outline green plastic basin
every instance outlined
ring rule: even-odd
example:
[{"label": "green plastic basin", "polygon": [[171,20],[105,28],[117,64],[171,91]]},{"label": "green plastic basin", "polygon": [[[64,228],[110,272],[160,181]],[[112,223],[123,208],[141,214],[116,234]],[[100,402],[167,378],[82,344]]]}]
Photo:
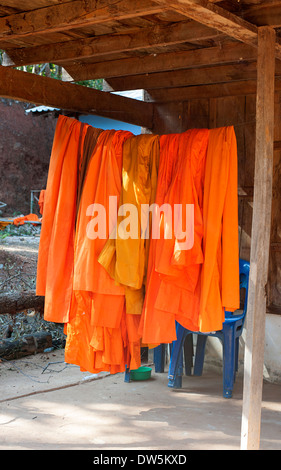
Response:
[{"label": "green plastic basin", "polygon": [[150,378],[151,377],[151,373],[152,369],[153,368],[142,366],[137,369],[133,370],[130,371],[130,379],[133,380],[137,381],[138,380],[146,380]]}]

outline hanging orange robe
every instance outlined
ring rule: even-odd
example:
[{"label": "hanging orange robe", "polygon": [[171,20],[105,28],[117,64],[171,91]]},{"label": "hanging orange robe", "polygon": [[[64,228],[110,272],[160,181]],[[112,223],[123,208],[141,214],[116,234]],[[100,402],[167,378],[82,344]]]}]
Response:
[{"label": "hanging orange robe", "polygon": [[45,192],[45,190],[41,190],[40,193],[38,203],[39,207],[39,211],[42,216],[43,214],[44,203],[45,195],[46,190]]},{"label": "hanging orange robe", "polygon": [[[109,196],[116,197],[116,211],[118,206],[121,187],[122,151],[124,142],[132,136],[131,132],[123,131],[104,131],[99,137],[95,150],[89,163],[80,202],[76,227],[76,238],[75,243],[73,295],[70,321],[67,326],[67,339],[65,351],[65,362],[75,363],[85,370],[92,372],[108,371],[112,373],[124,371],[126,366],[137,368],[140,364],[140,341],[133,319],[126,315],[124,308],[124,290],[122,286],[116,285],[104,268],[98,263],[97,259],[116,221],[109,209]],[[106,222],[104,232],[96,233],[103,221]]]},{"label": "hanging orange robe", "polygon": [[79,208],[85,180],[87,174],[88,168],[89,163],[95,148],[99,135],[104,131],[101,129],[95,128],[91,126],[87,126],[86,134],[84,139],[83,148],[81,154],[79,158],[80,159],[77,178],[78,178],[77,196],[76,213],[76,220]]},{"label": "hanging orange robe", "polygon": [[[160,165],[156,201],[159,207],[166,203],[170,209],[170,218],[162,215],[160,219],[160,238],[152,241],[150,256],[151,266],[140,329],[145,343],[169,343],[176,339],[175,321],[179,321],[187,328],[197,330],[197,323],[199,303],[199,295],[198,284],[203,257],[202,247],[203,227],[202,209],[203,193],[203,181],[205,162],[209,134],[207,129],[196,129],[180,134],[161,137]],[[186,236],[181,238],[176,230],[175,217],[175,204],[181,204],[182,220],[178,227],[186,230]],[[192,243],[188,244],[190,234],[188,229],[190,222],[194,228],[194,235]],[[186,205],[191,205],[193,209],[192,220],[186,214]],[[183,241],[187,242],[188,249],[181,248]],[[165,166],[173,169],[168,172]],[[167,157],[170,164],[166,164]]]},{"label": "hanging orange robe", "polygon": [[[126,313],[141,315],[143,302],[149,249],[149,213],[144,213],[144,207],[148,208],[155,200],[159,159],[159,137],[155,135],[141,134],[126,141],[123,147],[122,186],[120,198],[120,206],[134,209],[129,216],[126,208],[123,214],[118,214],[115,238],[109,239],[99,257],[99,262],[108,272],[112,278],[120,285],[124,286],[126,302]],[[125,222],[130,229],[127,236],[125,229],[120,234],[120,229]]]},{"label": "hanging orange robe", "polygon": [[239,274],[238,214],[237,161],[237,147],[236,138],[233,126],[211,129],[206,163],[204,187],[204,205],[203,209],[204,227],[203,247],[204,257],[201,279],[201,288],[199,322],[199,328],[202,333],[222,329],[222,324],[224,320],[224,311],[233,311],[239,308],[240,303]]},{"label": "hanging orange robe", "polygon": [[[165,263],[165,250],[166,240],[162,241],[163,248],[157,266],[157,241],[153,247],[151,255],[152,267],[142,315],[140,331],[144,342],[155,344],[170,342],[176,339],[175,320],[191,331],[207,332],[222,329],[225,310],[232,311],[239,308],[239,270],[237,190],[237,151],[235,134],[233,127],[226,127],[205,132],[206,140],[197,156],[201,154],[201,163],[197,168],[191,166],[191,179],[185,178],[186,174],[183,170],[184,180],[194,185],[195,191],[195,227],[194,250],[174,253],[170,259],[170,265]],[[192,164],[200,161],[195,155],[199,148],[194,140],[192,147]],[[174,269],[179,258],[181,266],[186,266],[178,278]],[[167,244],[169,256],[173,245],[169,240]],[[185,276],[192,272],[193,281]],[[199,247],[201,238],[202,251],[200,255]],[[162,263],[165,269],[159,269]],[[160,187],[163,181],[159,179]],[[200,191],[200,184],[204,192]],[[198,210],[196,215],[196,205]]]},{"label": "hanging orange robe", "polygon": [[[155,303],[161,280],[160,274],[155,271],[155,263],[156,247],[159,240],[151,236],[149,251],[146,285],[146,289],[144,303],[139,326],[139,332],[142,337],[142,341],[153,347],[153,343],[165,342],[165,332],[166,328],[169,332],[168,343],[170,336],[176,339],[175,330],[175,322],[172,315],[164,315],[164,322],[162,321],[163,313],[151,308]],[[160,153],[158,177],[155,202],[160,207],[163,203],[172,181],[178,162],[179,133],[160,136]]]},{"label": "hanging orange robe", "polygon": [[44,319],[50,321],[64,323],[68,321],[72,292],[73,260],[74,248],[74,230],[77,190],[77,176],[81,147],[88,127],[77,120],[60,115],[58,119],[52,148],[44,206],[44,216],[41,231],[38,257],[36,294],[45,297]]}]

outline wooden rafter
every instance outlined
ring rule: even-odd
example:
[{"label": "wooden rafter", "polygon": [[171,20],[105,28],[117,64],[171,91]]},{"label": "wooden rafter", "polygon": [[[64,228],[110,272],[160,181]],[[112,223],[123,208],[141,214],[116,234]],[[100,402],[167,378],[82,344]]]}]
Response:
[{"label": "wooden rafter", "polygon": [[271,2],[261,2],[258,4],[250,5],[252,6],[244,11],[243,15],[244,19],[248,21],[253,23],[258,26],[263,26],[267,25],[271,26],[275,28],[281,27],[281,2],[275,0],[274,2],[270,1]]},{"label": "wooden rafter", "polygon": [[173,8],[180,13],[199,22],[208,26],[212,25],[212,27],[217,29],[232,37],[245,43],[257,45],[257,27],[241,18],[218,6],[205,0],[154,0],[158,3],[161,4],[165,7]]},{"label": "wooden rafter", "polygon": [[91,64],[83,63],[76,65],[65,63],[63,65],[71,77],[75,80],[83,80],[100,78],[119,77],[124,76],[183,69],[195,67],[199,67],[239,62],[244,61],[256,61],[256,49],[244,44],[239,43],[237,44],[231,44],[220,47],[214,47],[198,49],[194,49],[189,51],[174,52],[149,55],[142,57],[136,57],[112,61],[107,61]]},{"label": "wooden rafter", "polygon": [[41,105],[53,106],[60,109],[89,114],[100,114],[104,116],[149,128],[152,128],[153,105],[142,101],[136,100],[90,88],[65,82],[58,80],[4,67],[0,67],[0,96],[6,98],[10,98]]},{"label": "wooden rafter", "polygon": [[170,102],[179,100],[183,101],[195,99],[216,98],[230,96],[244,96],[256,93],[256,81],[252,80],[245,80],[243,81],[239,81],[227,83],[182,87],[166,88],[161,89],[147,90],[148,94],[151,96],[151,100],[157,102]]},{"label": "wooden rafter", "polygon": [[[151,90],[165,88],[184,87],[188,86],[205,85],[227,82],[233,82],[245,80],[256,80],[256,62],[244,63],[239,64],[221,65],[216,66],[195,68],[155,73],[128,76],[108,79],[108,83],[113,90],[120,91],[138,89],[142,88],[146,90]],[[281,73],[281,68],[279,72]]]},{"label": "wooden rafter", "polygon": [[[244,43],[257,47],[258,43],[258,30],[257,26],[222,8],[215,4],[205,0],[153,0],[165,7],[170,7],[168,8],[173,9],[189,18],[216,29]],[[276,57],[281,58],[281,45],[277,42],[275,45],[275,53]]]},{"label": "wooden rafter", "polygon": [[51,6],[21,13],[13,14],[0,19],[0,38],[10,39],[38,34],[45,32],[49,33],[68,30],[74,28],[79,28],[96,24],[153,14],[161,12],[167,8],[148,0],[136,0],[133,2],[129,0],[113,0],[109,1],[103,0],[76,0],[69,2]]},{"label": "wooden rafter", "polygon": [[148,50],[152,48],[189,42],[196,42],[211,39],[218,38],[222,35],[217,31],[191,21],[175,23],[168,28],[166,26],[160,25],[153,27],[145,28],[135,33],[125,34],[111,34],[95,37],[39,46],[19,48],[6,49],[6,53],[11,58],[10,65],[23,65],[44,63],[49,62],[53,63],[74,60],[82,60],[86,58],[105,56],[109,54],[139,50]]},{"label": "wooden rafter", "polygon": [[[151,101],[160,102],[166,102],[185,101],[195,99],[199,99],[218,98],[230,96],[240,96],[255,95],[257,91],[257,80],[244,80],[242,81],[228,82],[216,84],[181,87],[154,89],[153,90],[147,89],[147,92],[150,97]],[[281,91],[281,82],[279,76],[275,83],[275,91]]]}]

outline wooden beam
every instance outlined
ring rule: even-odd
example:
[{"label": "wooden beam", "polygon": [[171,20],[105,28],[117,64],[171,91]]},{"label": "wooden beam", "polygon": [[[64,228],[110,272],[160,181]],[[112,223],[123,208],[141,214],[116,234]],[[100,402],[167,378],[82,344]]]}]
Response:
[{"label": "wooden beam", "polygon": [[[257,32],[258,30],[257,26],[253,24],[215,4],[205,0],[153,0],[165,7],[168,7],[198,22],[207,26],[210,26],[226,34],[231,37],[257,48],[258,40]],[[275,45],[275,51],[276,57],[281,58],[281,45],[276,42]]]},{"label": "wooden beam", "polygon": [[152,48],[173,45],[188,42],[195,42],[217,38],[223,36],[218,31],[196,23],[192,21],[185,21],[173,24],[169,26],[158,25],[153,27],[146,28],[134,33],[111,34],[77,40],[67,41],[61,43],[49,44],[39,46],[7,49],[6,52],[11,60],[7,65],[17,66],[44,63],[62,63],[66,61],[79,60],[102,56],[106,59],[105,55],[131,51],[135,51],[139,49],[148,50]]},{"label": "wooden beam", "polygon": [[[191,100],[196,99],[220,98],[230,96],[244,96],[256,94],[257,90],[257,80],[244,80],[242,81],[228,82],[216,84],[169,88],[157,89],[147,89],[148,96],[150,97],[150,101],[160,103]],[[277,77],[275,83],[275,91],[281,91],[281,84],[280,77]]]},{"label": "wooden beam", "polygon": [[256,79],[256,65],[255,61],[250,63],[246,63],[207,67],[203,67],[191,69],[176,70],[149,74],[143,74],[130,76],[119,78],[112,78],[108,80],[113,90],[122,91],[142,88],[148,90],[163,88],[184,87],[188,86],[214,84],[218,83],[239,81],[243,80]]},{"label": "wooden beam", "polygon": [[230,63],[239,63],[243,61],[256,61],[256,49],[241,43],[233,43],[218,47],[213,47],[176,52],[146,55],[147,56],[109,61],[97,62],[93,64],[83,63],[76,65],[66,63],[62,64],[72,78],[75,80],[84,80],[102,78],[116,77],[174,70]]},{"label": "wooden beam", "polygon": [[260,441],[261,414],[264,354],[266,305],[266,287],[268,276],[268,268],[271,222],[272,188],[274,130],[274,84],[275,62],[275,31],[269,27],[260,27],[258,34],[257,92],[256,109],[256,144],[254,190],[253,215],[251,241],[250,272],[246,330],[244,369],[243,404],[241,435],[241,450],[258,450]]},{"label": "wooden beam", "polygon": [[201,23],[214,28],[242,42],[253,45],[257,45],[257,27],[232,13],[216,5],[205,0],[155,0],[157,3],[161,4],[165,7],[169,6],[170,9],[173,9],[180,13]]},{"label": "wooden beam", "polygon": [[[146,89],[147,92],[150,97],[150,101],[159,103],[160,102],[183,101],[195,99],[216,98],[220,98],[230,96],[245,96],[257,93],[257,80],[244,80],[242,81],[228,82],[217,84],[182,87],[167,88],[159,89]],[[275,91],[281,91],[281,78],[280,76],[275,79]]]},{"label": "wooden beam", "polygon": [[152,127],[153,104],[116,95],[58,80],[4,67],[0,67],[0,96],[2,97],[15,99],[40,105],[52,106],[60,109],[104,116],[145,127],[150,128]]},{"label": "wooden beam", "polygon": [[115,21],[163,12],[166,8],[148,0],[136,0],[133,2],[129,0],[113,0],[109,1],[105,0],[75,0],[73,1],[21,13],[13,14],[0,19],[0,38],[5,38],[6,40],[38,34],[45,32],[51,33],[98,24],[110,21]]},{"label": "wooden beam", "polygon": [[258,26],[262,26],[266,25],[271,26],[275,28],[281,27],[281,1],[276,1],[272,2],[272,1],[265,2],[263,1],[258,4],[249,6],[243,13],[243,18],[247,21],[252,23]]},{"label": "wooden beam", "polygon": [[245,96],[251,94],[255,94],[257,86],[255,80],[243,80],[245,81],[229,82],[216,84],[193,86],[156,89],[146,89],[151,101],[159,103],[178,101],[185,101],[194,99],[217,98],[231,96]]}]

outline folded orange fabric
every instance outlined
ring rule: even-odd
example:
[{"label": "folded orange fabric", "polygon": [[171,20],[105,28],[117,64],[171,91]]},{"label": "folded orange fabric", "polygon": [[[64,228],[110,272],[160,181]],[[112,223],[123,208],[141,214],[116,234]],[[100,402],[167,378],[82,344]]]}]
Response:
[{"label": "folded orange fabric", "polygon": [[[25,216],[22,216],[18,217],[13,220],[13,224],[18,226],[20,225],[24,225],[25,221],[32,221],[36,222],[40,220],[36,214],[29,214]],[[35,223],[34,225],[36,225]]]}]

